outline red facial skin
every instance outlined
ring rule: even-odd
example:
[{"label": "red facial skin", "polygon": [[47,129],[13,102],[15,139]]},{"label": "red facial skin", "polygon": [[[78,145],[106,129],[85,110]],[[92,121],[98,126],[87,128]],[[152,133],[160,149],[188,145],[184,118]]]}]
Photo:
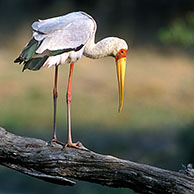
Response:
[{"label": "red facial skin", "polygon": [[127,50],[125,49],[120,49],[118,53],[117,53],[115,57],[116,61],[124,57],[126,57],[127,53]]}]

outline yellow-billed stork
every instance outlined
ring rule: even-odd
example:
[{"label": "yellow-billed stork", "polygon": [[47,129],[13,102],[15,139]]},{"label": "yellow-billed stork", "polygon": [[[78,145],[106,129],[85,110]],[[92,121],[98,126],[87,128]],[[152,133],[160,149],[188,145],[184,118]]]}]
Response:
[{"label": "yellow-billed stork", "polygon": [[73,72],[74,63],[84,55],[85,56],[94,59],[110,56],[115,57],[118,81],[119,101],[119,112],[122,111],[124,94],[124,86],[126,63],[126,58],[128,47],[125,40],[115,37],[109,37],[95,43],[95,35],[97,26],[95,20],[85,12],[80,11],[70,13],[63,16],[37,21],[32,24],[33,36],[29,42],[22,51],[18,58],[13,62],[19,63],[23,63],[23,72],[25,69],[38,70],[43,67],[48,67],[55,66],[55,76],[53,92],[54,109],[53,134],[52,141],[57,142],[56,133],[56,119],[57,89],[58,66],[64,64],[70,64],[70,70],[67,91],[66,95],[67,109],[68,135],[68,141],[66,146],[79,148],[78,143],[73,143],[71,135],[71,119],[70,115],[71,95],[72,76]]}]

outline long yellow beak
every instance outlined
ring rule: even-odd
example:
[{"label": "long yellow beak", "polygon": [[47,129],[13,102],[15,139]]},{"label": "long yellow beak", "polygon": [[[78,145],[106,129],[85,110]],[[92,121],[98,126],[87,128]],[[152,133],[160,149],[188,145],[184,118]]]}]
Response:
[{"label": "long yellow beak", "polygon": [[124,84],[125,78],[126,62],[126,57],[121,57],[123,58],[118,58],[120,59],[116,60],[117,72],[118,82],[119,98],[119,108],[118,110],[120,113],[123,107],[124,95]]}]

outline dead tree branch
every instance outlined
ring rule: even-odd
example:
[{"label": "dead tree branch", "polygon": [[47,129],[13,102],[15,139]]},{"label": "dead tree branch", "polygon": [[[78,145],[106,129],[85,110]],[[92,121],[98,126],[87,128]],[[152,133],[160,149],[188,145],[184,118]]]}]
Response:
[{"label": "dead tree branch", "polygon": [[186,194],[194,193],[194,172],[190,165],[181,172],[174,172],[142,164],[138,164],[127,160],[122,160],[112,156],[98,154],[89,150],[87,151],[71,148],[64,148],[60,145],[54,143],[50,144],[49,143],[39,139],[17,136],[8,132],[4,129],[0,127],[0,164],[29,175],[52,183],[71,186],[75,184],[75,182],[66,178],[71,178],[100,184],[112,187],[123,187],[132,189],[137,192],[142,193],[149,193],[165,194],[169,193]]}]

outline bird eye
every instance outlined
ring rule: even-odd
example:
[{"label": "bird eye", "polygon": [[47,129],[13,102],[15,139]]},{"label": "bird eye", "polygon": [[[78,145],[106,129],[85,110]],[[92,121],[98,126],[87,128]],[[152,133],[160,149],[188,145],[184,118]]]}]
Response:
[{"label": "bird eye", "polygon": [[123,50],[120,51],[123,55],[124,51]]}]

